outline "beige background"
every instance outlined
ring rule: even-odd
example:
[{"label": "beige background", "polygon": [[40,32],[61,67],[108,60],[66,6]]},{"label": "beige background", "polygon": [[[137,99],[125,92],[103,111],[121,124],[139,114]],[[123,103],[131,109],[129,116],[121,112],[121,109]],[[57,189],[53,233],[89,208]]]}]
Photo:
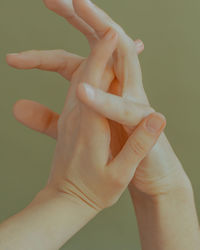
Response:
[{"label": "beige background", "polygon": [[[35,70],[31,71],[19,71],[9,68],[5,62],[5,53],[33,49],[49,49],[62,48],[83,55],[87,55],[89,51],[85,38],[62,19],[45,8],[41,0],[1,0],[0,9],[0,113],[1,117],[0,130],[0,220],[3,220],[26,206],[45,183],[48,175],[55,142],[51,139],[31,131],[16,122],[12,116],[12,105],[21,98],[36,100],[60,112],[67,91],[68,83],[57,74]],[[122,1],[110,0],[98,0],[94,2],[107,11],[117,22],[121,24],[132,38],[141,38],[145,44],[145,53],[140,57],[143,71],[145,87],[153,106],[159,111],[165,114],[168,121],[167,134],[193,183],[199,215],[200,213],[200,198],[199,194],[200,186],[199,142],[200,138],[199,124],[200,88],[200,47],[199,15],[200,5],[199,0],[175,0],[171,1],[157,0],[126,0]],[[127,191],[116,206],[104,211],[75,236],[61,249],[78,250],[122,250],[140,249],[135,217],[128,193]]]}]

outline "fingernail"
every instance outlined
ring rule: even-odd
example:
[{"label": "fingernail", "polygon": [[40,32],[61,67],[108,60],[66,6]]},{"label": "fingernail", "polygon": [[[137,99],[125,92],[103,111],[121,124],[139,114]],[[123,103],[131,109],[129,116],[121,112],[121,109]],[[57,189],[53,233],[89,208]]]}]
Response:
[{"label": "fingernail", "polygon": [[142,41],[141,40],[137,40],[136,43],[137,46],[139,47],[143,47],[144,45]]},{"label": "fingernail", "polygon": [[83,83],[83,84],[85,91],[85,92],[87,96],[90,100],[94,100],[95,98],[95,92],[93,88],[88,84],[87,83]]},{"label": "fingernail", "polygon": [[104,35],[105,40],[110,40],[116,36],[116,32],[112,29],[110,29],[105,35],[105,37]]},{"label": "fingernail", "polygon": [[146,123],[146,128],[147,126],[148,131],[154,134],[159,132],[160,131],[165,127],[166,121],[165,117],[163,115],[156,113],[152,115],[150,119],[148,119]]}]

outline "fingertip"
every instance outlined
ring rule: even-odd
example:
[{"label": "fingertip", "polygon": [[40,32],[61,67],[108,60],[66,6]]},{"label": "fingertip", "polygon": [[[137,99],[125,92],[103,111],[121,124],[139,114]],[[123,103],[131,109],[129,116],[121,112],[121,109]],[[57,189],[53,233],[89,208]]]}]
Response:
[{"label": "fingertip", "polygon": [[21,121],[25,114],[25,109],[27,106],[27,100],[23,99],[16,101],[13,106],[13,110],[12,111],[15,118],[19,121]]},{"label": "fingertip", "polygon": [[137,46],[138,47],[144,48],[144,44],[142,40],[138,39],[137,40],[136,38],[135,43]]},{"label": "fingertip", "polygon": [[22,61],[23,58],[21,57],[19,53],[10,53],[12,54],[7,54],[6,57],[6,61],[9,66],[20,69],[21,67],[21,65],[20,65]]},{"label": "fingertip", "polygon": [[93,101],[95,98],[95,93],[94,88],[90,85],[86,83],[80,83],[77,89],[77,95],[80,100],[84,102],[89,101]]},{"label": "fingertip", "polygon": [[142,53],[144,50],[144,44],[142,40],[138,39],[135,41],[135,44],[138,54]]},{"label": "fingertip", "polygon": [[161,129],[162,130],[164,130],[166,128],[167,122],[166,118],[162,113],[156,112],[157,118],[158,116],[161,121],[162,119],[163,125]]},{"label": "fingertip", "polygon": [[6,61],[9,66],[13,66],[13,60],[17,54],[18,53],[10,53],[6,55]]}]

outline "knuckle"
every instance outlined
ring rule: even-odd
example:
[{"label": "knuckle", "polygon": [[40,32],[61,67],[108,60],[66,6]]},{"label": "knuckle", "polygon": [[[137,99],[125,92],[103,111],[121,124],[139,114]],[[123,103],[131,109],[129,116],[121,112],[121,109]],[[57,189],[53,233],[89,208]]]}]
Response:
[{"label": "knuckle", "polygon": [[111,19],[108,21],[110,22],[110,26],[114,28],[116,32],[117,30],[118,34],[121,34],[119,35],[123,36],[125,35],[125,31],[124,30],[119,24],[115,22]]},{"label": "knuckle", "polygon": [[74,14],[68,14],[66,17],[67,19],[72,21],[77,18],[76,17]]},{"label": "knuckle", "polygon": [[42,130],[43,133],[47,133],[51,127],[53,123],[55,120],[56,118],[57,120],[57,116],[54,115],[56,114],[50,113],[46,113],[43,118],[44,120],[44,122]]},{"label": "knuckle", "polygon": [[133,140],[129,140],[129,144],[130,148],[135,155],[140,158],[143,158],[145,155],[147,151],[147,148],[143,141],[139,139],[134,138]]}]

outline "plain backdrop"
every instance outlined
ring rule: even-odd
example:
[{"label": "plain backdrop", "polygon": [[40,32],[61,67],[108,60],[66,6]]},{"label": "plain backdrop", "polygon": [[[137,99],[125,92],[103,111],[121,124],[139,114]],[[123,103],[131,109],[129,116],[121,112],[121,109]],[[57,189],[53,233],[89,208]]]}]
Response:
[{"label": "plain backdrop", "polygon": [[[69,83],[55,73],[43,72],[38,70],[20,71],[10,68],[5,61],[5,55],[9,52],[17,52],[32,49],[62,49],[85,56],[89,54],[89,47],[85,38],[63,19],[45,8],[42,0],[1,0],[0,7],[0,139],[0,217],[1,221],[17,212],[26,206],[46,183],[51,165],[51,161],[55,145],[55,141],[45,136],[32,131],[18,123],[12,116],[12,106],[20,98],[35,100],[49,107],[58,112],[62,110]],[[133,39],[140,38],[145,42],[145,51],[140,57],[145,87],[152,105],[156,110],[163,113],[167,118],[168,123],[166,131],[168,137],[191,179],[194,188],[198,212],[200,215],[200,146],[200,49],[200,33],[199,28],[200,18],[199,14],[200,8],[200,0],[191,1],[185,0],[125,0],[121,1],[111,0],[96,0],[95,3],[111,15],[115,21],[119,23]],[[134,210],[127,190],[118,203],[113,207],[105,210],[69,241],[62,249],[75,250],[125,250],[140,249],[139,239]]]}]

